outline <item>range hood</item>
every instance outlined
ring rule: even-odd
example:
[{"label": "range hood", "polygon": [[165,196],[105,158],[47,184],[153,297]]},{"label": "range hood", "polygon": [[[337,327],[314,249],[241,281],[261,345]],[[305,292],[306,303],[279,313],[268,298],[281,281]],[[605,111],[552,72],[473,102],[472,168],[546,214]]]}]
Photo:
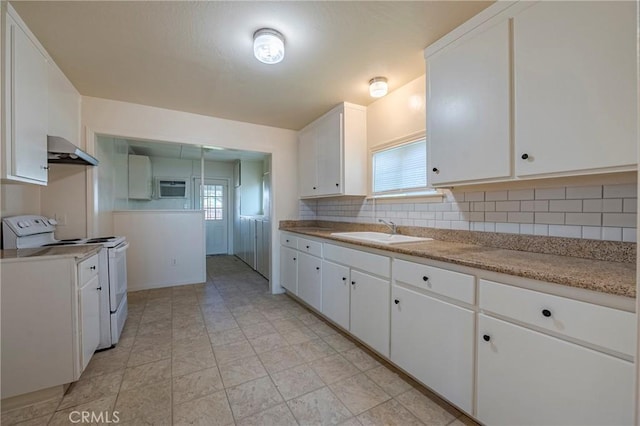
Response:
[{"label": "range hood", "polygon": [[81,150],[68,140],[61,137],[47,135],[48,155],[48,163],[71,164],[96,166],[99,162],[96,158]]}]

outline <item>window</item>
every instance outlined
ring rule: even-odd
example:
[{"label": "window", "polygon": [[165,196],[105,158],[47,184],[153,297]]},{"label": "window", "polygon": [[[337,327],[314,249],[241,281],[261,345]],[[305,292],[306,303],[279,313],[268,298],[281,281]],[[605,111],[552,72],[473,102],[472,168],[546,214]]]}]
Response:
[{"label": "window", "polygon": [[427,151],[425,138],[418,140],[384,149],[373,153],[372,166],[373,195],[385,194],[392,195],[407,195],[425,192],[432,192],[427,186]]},{"label": "window", "polygon": [[202,185],[202,205],[205,212],[205,220],[223,220],[224,200],[223,199],[223,185]]}]

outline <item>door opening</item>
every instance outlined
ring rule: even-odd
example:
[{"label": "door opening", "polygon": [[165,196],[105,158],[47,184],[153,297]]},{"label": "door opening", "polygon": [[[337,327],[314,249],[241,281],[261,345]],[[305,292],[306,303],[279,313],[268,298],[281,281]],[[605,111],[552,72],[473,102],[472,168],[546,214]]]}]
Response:
[{"label": "door opening", "polygon": [[205,216],[205,229],[206,255],[223,254],[228,254],[228,237],[229,215],[228,190],[228,184],[227,180],[217,179],[205,179],[203,184],[199,178],[195,178],[195,189],[194,193],[199,195],[194,197],[195,203],[195,208],[204,210]]}]

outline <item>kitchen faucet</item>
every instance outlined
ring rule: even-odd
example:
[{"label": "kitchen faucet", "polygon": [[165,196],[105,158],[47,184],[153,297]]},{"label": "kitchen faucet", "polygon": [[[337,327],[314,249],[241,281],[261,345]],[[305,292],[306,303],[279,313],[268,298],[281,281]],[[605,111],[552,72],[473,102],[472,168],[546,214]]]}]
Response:
[{"label": "kitchen faucet", "polygon": [[395,235],[397,232],[397,226],[394,222],[390,221],[388,221],[388,222],[383,219],[379,219],[378,221],[389,227],[391,232],[390,233],[391,235]]}]

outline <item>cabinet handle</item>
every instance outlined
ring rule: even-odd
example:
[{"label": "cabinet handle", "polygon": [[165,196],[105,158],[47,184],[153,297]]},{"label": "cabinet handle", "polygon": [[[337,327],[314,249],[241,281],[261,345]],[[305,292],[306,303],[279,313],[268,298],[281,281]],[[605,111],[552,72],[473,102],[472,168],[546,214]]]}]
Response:
[{"label": "cabinet handle", "polygon": [[356,284],[356,282],[355,281],[351,281],[351,284],[352,286]]},{"label": "cabinet handle", "polygon": [[399,299],[395,299],[394,302],[397,306],[400,302],[400,300]]},{"label": "cabinet handle", "polygon": [[342,280],[345,281],[346,281],[346,277],[343,277]]},{"label": "cabinet handle", "polygon": [[100,287],[98,287],[95,289],[101,291],[102,289],[101,285]]},{"label": "cabinet handle", "polygon": [[525,154],[522,154],[521,158],[524,160],[526,160],[530,157],[529,156],[527,153],[523,153]]},{"label": "cabinet handle", "polygon": [[321,267],[316,267],[316,271],[317,269],[319,272],[320,268]]},{"label": "cabinet handle", "polygon": [[429,280],[429,277],[428,276],[423,276],[422,278],[424,282],[425,280],[425,282]]},{"label": "cabinet handle", "polygon": [[95,270],[96,268],[95,264],[94,266],[90,266],[89,269],[91,270]]},{"label": "cabinet handle", "polygon": [[542,315],[545,317],[551,317],[551,311],[547,309],[543,309],[542,311]]},{"label": "cabinet handle", "polygon": [[437,174],[439,173],[439,169],[435,167],[432,169],[433,172]]},{"label": "cabinet handle", "polygon": [[48,170],[49,168],[49,166],[42,166],[40,167],[44,170]]},{"label": "cabinet handle", "polygon": [[485,342],[489,342],[491,339],[491,337],[489,335],[485,334],[484,336],[483,334],[483,339]]}]

